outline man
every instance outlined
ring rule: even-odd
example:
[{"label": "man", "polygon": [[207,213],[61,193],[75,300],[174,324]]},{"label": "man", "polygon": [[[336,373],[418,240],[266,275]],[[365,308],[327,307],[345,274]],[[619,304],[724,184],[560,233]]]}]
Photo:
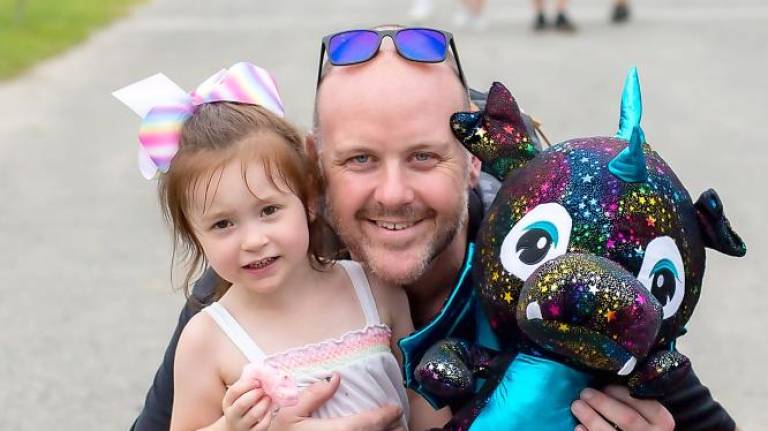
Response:
[{"label": "man", "polygon": [[[454,286],[465,263],[465,255],[484,210],[476,187],[480,179],[480,163],[464,150],[451,134],[448,119],[452,113],[468,109],[467,89],[457,59],[449,52],[446,61],[431,63],[404,59],[394,45],[393,38],[385,37],[369,58],[347,65],[321,67],[316,103],[316,128],[307,143],[308,151],[318,159],[327,186],[326,208],[329,219],[353,257],[384,279],[404,285],[410,301],[415,328],[423,327],[437,314]],[[610,387],[604,391],[586,391],[581,400],[574,403],[574,415],[590,430],[613,429],[612,423],[625,430],[668,430],[674,427],[671,415],[659,402],[631,399],[624,388]],[[385,407],[350,417],[320,420],[308,418],[310,414],[335,392],[338,378],[328,383],[318,383],[303,392],[298,405],[281,410],[272,423],[271,430],[388,430],[396,425],[399,412],[395,407]],[[176,341],[183,326],[194,312],[185,306],[161,367],[147,396],[145,408],[134,425],[136,430],[167,429],[172,401],[172,367]],[[696,379],[689,387],[701,394],[706,406],[729,419]],[[195,296],[203,299],[210,297],[211,281],[205,278],[196,285]],[[474,331],[483,329],[462,325],[460,335],[474,338]]]}]

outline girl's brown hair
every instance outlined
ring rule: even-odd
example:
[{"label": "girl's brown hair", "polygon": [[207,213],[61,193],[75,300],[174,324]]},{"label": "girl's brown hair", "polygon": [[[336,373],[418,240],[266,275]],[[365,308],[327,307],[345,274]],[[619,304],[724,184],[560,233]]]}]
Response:
[{"label": "girl's brown hair", "polygon": [[[287,185],[303,204],[306,212],[310,232],[309,251],[310,262],[315,269],[321,270],[329,263],[335,252],[321,240],[327,235],[327,225],[316,211],[312,212],[313,221],[309,223],[311,209],[315,207],[322,187],[315,166],[306,157],[301,134],[288,122],[261,106],[224,102],[201,104],[182,127],[179,149],[174,158],[167,173],[161,175],[158,185],[160,202],[165,218],[172,228],[173,240],[173,259],[175,263],[179,249],[182,254],[181,260],[187,264],[187,270],[182,287],[187,298],[195,305],[199,306],[201,298],[194,298],[190,291],[190,283],[205,270],[206,260],[201,245],[195,235],[189,217],[194,191],[201,185],[206,191],[222,168],[234,160],[240,160],[244,180],[248,163],[254,160],[262,162],[268,179],[277,187],[274,175],[278,176],[278,183]],[[220,298],[232,284],[218,276],[214,299]],[[270,134],[279,137],[280,145],[259,145],[260,138]]]}]

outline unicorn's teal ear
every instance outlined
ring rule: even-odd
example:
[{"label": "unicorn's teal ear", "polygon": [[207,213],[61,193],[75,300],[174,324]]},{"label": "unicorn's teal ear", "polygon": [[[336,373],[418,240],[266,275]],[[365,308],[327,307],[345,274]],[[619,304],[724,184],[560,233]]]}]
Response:
[{"label": "unicorn's teal ear", "polygon": [[[638,73],[636,67],[632,67],[627,74],[625,79],[621,102],[620,113],[620,122],[616,137],[629,141],[635,127],[639,128],[642,115],[642,101]],[[645,138],[641,128],[640,133],[641,143],[645,143]]]},{"label": "unicorn's teal ear", "polygon": [[643,151],[643,143],[641,139],[642,132],[639,126],[633,129],[628,147],[624,149],[613,159],[609,162],[608,167],[610,172],[624,182],[643,182],[647,180],[648,174]]},{"label": "unicorn's teal ear", "polygon": [[624,182],[643,182],[647,180],[648,174],[643,151],[643,145],[646,140],[640,124],[642,113],[642,103],[637,69],[633,67],[628,73],[625,81],[621,104],[620,122],[616,137],[629,141],[629,145],[607,164],[609,171]]}]

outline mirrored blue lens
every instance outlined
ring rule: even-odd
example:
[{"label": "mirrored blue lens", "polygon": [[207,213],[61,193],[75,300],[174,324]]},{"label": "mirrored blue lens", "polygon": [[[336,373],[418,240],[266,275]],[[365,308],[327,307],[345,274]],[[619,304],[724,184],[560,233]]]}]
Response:
[{"label": "mirrored blue lens", "polygon": [[410,60],[426,62],[439,62],[445,59],[447,41],[443,33],[434,30],[424,29],[406,29],[396,33],[396,44],[401,54],[406,58]]},{"label": "mirrored blue lens", "polygon": [[355,30],[341,33],[334,35],[330,40],[328,46],[328,53],[331,63],[335,65],[345,65],[357,63],[365,61],[369,59],[375,54],[378,49],[379,43],[379,38],[376,32],[364,30]]}]

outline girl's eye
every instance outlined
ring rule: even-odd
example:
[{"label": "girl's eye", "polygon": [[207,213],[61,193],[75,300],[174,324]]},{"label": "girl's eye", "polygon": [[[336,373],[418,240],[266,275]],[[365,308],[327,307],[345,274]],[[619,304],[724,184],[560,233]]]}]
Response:
[{"label": "girl's eye", "polygon": [[262,210],[262,215],[265,216],[269,216],[275,214],[279,209],[280,208],[276,205],[271,205],[264,207]]},{"label": "girl's eye", "polygon": [[222,220],[218,221],[212,225],[212,229],[225,229],[232,225],[231,221],[225,220]]}]

